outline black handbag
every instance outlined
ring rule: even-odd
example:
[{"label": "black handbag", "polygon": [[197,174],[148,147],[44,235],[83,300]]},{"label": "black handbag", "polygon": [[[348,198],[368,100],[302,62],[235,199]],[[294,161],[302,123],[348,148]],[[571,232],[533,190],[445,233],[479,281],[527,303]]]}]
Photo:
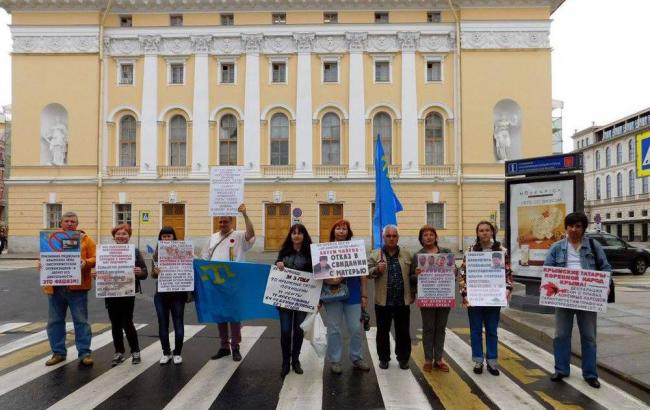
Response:
[{"label": "black handbag", "polygon": [[[615,284],[613,279],[610,275],[609,291],[608,296],[607,303],[615,303]],[[597,271],[600,271],[601,267],[598,259],[594,244],[593,239],[590,238],[589,241],[590,247],[595,260],[595,267]]]}]

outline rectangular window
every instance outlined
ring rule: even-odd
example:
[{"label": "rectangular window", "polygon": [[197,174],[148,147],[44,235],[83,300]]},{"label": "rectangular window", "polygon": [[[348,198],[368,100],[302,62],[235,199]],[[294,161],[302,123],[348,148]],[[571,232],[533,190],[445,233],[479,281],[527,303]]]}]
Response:
[{"label": "rectangular window", "polygon": [[646,217],[647,215],[648,217],[648,211],[646,210],[642,210],[642,216]]},{"label": "rectangular window", "polygon": [[436,228],[440,229],[444,229],[444,204],[440,203],[427,203],[427,224],[431,225]]},{"label": "rectangular window", "polygon": [[428,11],[430,12],[427,12],[427,22],[430,23],[440,23],[441,21],[441,12],[432,11]]},{"label": "rectangular window", "polygon": [[272,16],[272,24],[286,24],[286,13],[273,13]]},{"label": "rectangular window", "polygon": [[115,224],[117,225],[122,224],[126,224],[131,225],[132,223],[131,208],[131,204],[115,204]]},{"label": "rectangular window", "polygon": [[389,13],[387,12],[375,12],[375,23],[380,24],[385,24],[389,23]]},{"label": "rectangular window", "polygon": [[323,62],[323,82],[332,82],[334,83],[338,82],[338,62]]},{"label": "rectangular window", "polygon": [[338,13],[334,12],[325,12],[323,16],[324,16],[324,23],[327,24],[334,24],[338,23]]},{"label": "rectangular window", "polygon": [[120,27],[132,27],[132,16],[130,15],[123,15],[119,17],[120,21]]},{"label": "rectangular window", "polygon": [[441,61],[427,61],[427,82],[438,82],[442,80],[442,66]]},{"label": "rectangular window", "polygon": [[606,213],[606,219],[611,219],[611,214],[610,213]]},{"label": "rectangular window", "polygon": [[45,229],[56,229],[60,227],[59,226],[62,214],[62,204],[46,204],[46,214]]},{"label": "rectangular window", "polygon": [[622,212],[617,212],[616,214],[616,218],[622,218]]},{"label": "rectangular window", "polygon": [[222,63],[221,66],[221,83],[228,84],[233,84],[235,81],[235,67],[234,63]]},{"label": "rectangular window", "polygon": [[170,83],[173,84],[183,84],[184,82],[184,64],[182,63],[174,63],[170,65],[171,74],[170,77]]},{"label": "rectangular window", "polygon": [[286,63],[282,62],[274,62],[276,63],[272,63],[272,83],[286,83]]},{"label": "rectangular window", "polygon": [[124,64],[120,64],[120,85],[134,85],[134,68],[133,64],[126,63]]},{"label": "rectangular window", "polygon": [[230,26],[234,25],[234,15],[232,14],[221,14],[220,17],[220,21],[221,25],[226,26]]},{"label": "rectangular window", "polygon": [[375,61],[375,82],[390,82],[390,61]]},{"label": "rectangular window", "polygon": [[183,26],[183,15],[170,15],[170,26],[174,27],[178,27]]},{"label": "rectangular window", "polygon": [[629,217],[634,217],[634,213],[635,215],[634,211],[629,211],[628,214]]}]

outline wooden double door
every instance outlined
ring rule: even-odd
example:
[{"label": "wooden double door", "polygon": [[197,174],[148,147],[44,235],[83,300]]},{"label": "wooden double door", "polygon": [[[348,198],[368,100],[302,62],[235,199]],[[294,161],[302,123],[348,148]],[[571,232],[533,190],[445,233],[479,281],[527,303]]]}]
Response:
[{"label": "wooden double door", "polygon": [[335,222],[343,218],[343,204],[320,204],[319,215],[319,238],[320,242],[329,242],[329,238],[331,229]]},{"label": "wooden double door", "polygon": [[179,203],[173,204],[162,204],[162,226],[169,226],[174,228],[178,240],[184,240],[185,230],[185,204]]},{"label": "wooden double door", "polygon": [[291,203],[286,203],[272,204],[270,203],[265,205],[265,238],[264,249],[271,251],[279,250],[281,247],[283,242],[286,237],[291,226]]}]

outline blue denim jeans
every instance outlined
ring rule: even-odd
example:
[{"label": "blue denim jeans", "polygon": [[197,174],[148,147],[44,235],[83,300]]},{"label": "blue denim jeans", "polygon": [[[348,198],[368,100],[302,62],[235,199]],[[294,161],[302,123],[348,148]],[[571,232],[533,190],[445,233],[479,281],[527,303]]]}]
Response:
[{"label": "blue denim jeans", "polygon": [[571,341],[574,314],[577,318],[577,321],[580,334],[582,359],[582,372],[585,379],[597,378],[597,313],[572,309],[556,308],[556,329],[554,343],[555,369],[557,373],[567,376],[570,375]]},{"label": "blue denim jeans", "polygon": [[[478,307],[469,307],[468,310],[472,356],[472,360],[477,363],[482,363],[485,356],[487,363],[491,366],[496,366],[498,353],[498,339],[497,332],[500,316],[500,307],[494,307],[480,306]],[[486,341],[486,351],[484,355],[483,347],[483,327],[485,327]]]},{"label": "blue denim jeans", "polygon": [[65,324],[68,306],[69,306],[74,326],[75,334],[75,342],[79,357],[82,358],[92,353],[90,347],[92,335],[91,328],[88,322],[87,295],[88,291],[69,291],[64,287],[54,287],[54,293],[48,296],[48,316],[47,333],[52,352],[64,356],[68,355],[65,341],[66,335]]},{"label": "blue denim jeans", "polygon": [[159,337],[164,355],[171,355],[171,351],[169,339],[169,317],[171,313],[175,334],[175,343],[173,355],[181,355],[183,345],[184,333],[184,309],[187,298],[186,292],[166,292],[164,293],[156,293],[154,297],[154,303],[156,310],[158,321]]},{"label": "blue denim jeans", "polygon": [[350,339],[349,352],[349,357],[352,362],[362,359],[362,348],[361,311],[361,304],[349,304],[345,301],[324,303],[327,313],[326,317],[327,337],[327,357],[330,362],[337,363],[341,361],[342,351],[342,343],[341,324],[344,316],[345,318]]},{"label": "blue denim jeans", "polygon": [[303,341],[304,333],[300,325],[304,320],[307,314],[306,312],[281,308],[278,308],[280,321],[281,335],[281,343],[283,363],[287,363],[291,360],[292,364],[298,362]]}]

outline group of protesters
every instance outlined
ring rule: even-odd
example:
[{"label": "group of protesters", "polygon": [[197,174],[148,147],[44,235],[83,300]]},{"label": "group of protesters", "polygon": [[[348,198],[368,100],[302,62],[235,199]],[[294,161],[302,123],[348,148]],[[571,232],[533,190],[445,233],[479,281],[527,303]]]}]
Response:
[{"label": "group of protesters", "polygon": [[[452,254],[452,250],[439,246],[437,232],[433,226],[425,225],[419,230],[418,239],[422,247],[414,255],[399,245],[399,231],[396,225],[386,225],[382,231],[383,246],[371,252],[368,258],[369,275],[365,276],[337,277],[324,280],[323,287],[347,287],[348,299],[322,302],[327,330],[327,360],[332,373],[341,375],[343,344],[341,328],[344,321],[349,335],[348,355],[354,370],[369,371],[370,367],[363,357],[363,324],[368,308],[368,280],[374,280],[374,308],[377,328],[376,345],[380,369],[388,369],[391,358],[390,339],[391,326],[395,328],[395,353],[399,368],[407,371],[411,354],[410,307],[416,299],[418,276],[423,273],[416,260],[420,254]],[[49,310],[47,333],[53,355],[45,364],[51,366],[66,361],[65,318],[69,307],[75,328],[75,341],[81,366],[93,366],[90,345],[92,335],[88,321],[87,296],[92,284],[92,272],[95,265],[95,242],[81,230],[81,285],[47,287]],[[582,347],[582,376],[594,388],[600,387],[596,365],[596,325],[597,313],[556,307],[556,336],[554,340],[555,372],[550,379],[556,383],[569,376],[573,317],[577,315]],[[498,376],[498,328],[501,308],[497,306],[471,306],[467,296],[466,263],[464,259],[455,271],[462,304],[468,311],[473,368],[474,373],[483,374],[484,363],[491,375]],[[600,245],[589,241],[584,235],[588,222],[584,214],[576,212],[566,216],[564,223],[567,236],[550,247],[544,265],[551,266],[607,271],[611,268]],[[154,300],[162,349],[161,365],[182,363],[182,350],[184,335],[184,309],[189,296],[187,292],[161,292],[157,289]],[[201,253],[201,259],[238,262],[245,260],[245,255],[255,244],[255,230],[246,210],[244,203],[238,209],[244,218],[245,231],[233,230],[233,216],[217,217],[218,231],[210,237]],[[117,366],[126,359],[122,332],[127,336],[133,365],[140,363],[140,350],[133,315],[135,296],[105,298],[105,303],[111,323],[115,352],[111,365]],[[451,307],[420,307],[423,330],[422,341],[425,359],[422,371],[449,372],[449,367],[443,360],[445,332]],[[300,325],[307,315],[303,312],[279,307],[282,358],[281,377],[285,377],[292,369],[297,374],[304,373],[299,359],[304,335]],[[305,272],[314,272],[310,251],[311,237],[303,224],[294,224],[289,230],[275,262],[277,269],[289,268]],[[513,284],[508,252],[497,239],[497,228],[489,221],[480,221],[476,227],[476,239],[466,252],[503,252],[505,256],[505,284],[507,301],[511,297]],[[241,322],[218,323],[220,346],[212,360],[228,357],[240,362]],[[354,237],[350,221],[341,219],[331,226],[329,241],[349,241]],[[140,281],[147,278],[149,270],[136,247],[135,264],[136,292],[141,292]],[[131,235],[130,225],[122,224],[112,229],[114,243],[127,244]],[[60,227],[65,231],[78,231],[78,217],[73,211],[62,215]],[[157,240],[177,240],[176,233],[172,227],[162,227]],[[157,248],[152,258],[151,275],[155,280],[160,273]],[[169,316],[174,326],[175,343],[172,351],[169,340]],[[483,331],[486,341],[484,350]]]}]

